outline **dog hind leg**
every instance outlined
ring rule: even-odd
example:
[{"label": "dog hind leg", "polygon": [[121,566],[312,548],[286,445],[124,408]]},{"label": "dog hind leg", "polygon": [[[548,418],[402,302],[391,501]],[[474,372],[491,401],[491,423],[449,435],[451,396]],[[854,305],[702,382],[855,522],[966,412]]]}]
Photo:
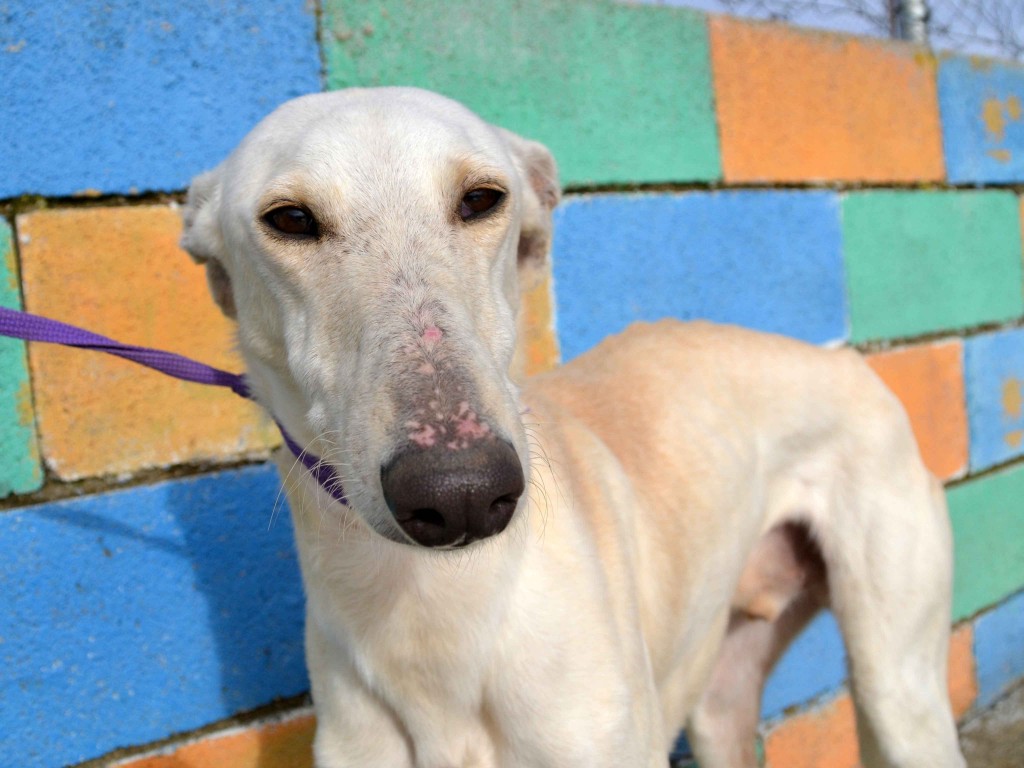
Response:
[{"label": "dog hind leg", "polygon": [[762,693],[767,677],[788,646],[826,602],[824,567],[817,549],[803,524],[786,523],[765,534],[755,547],[743,569],[725,637],[709,682],[689,720],[687,734],[702,768],[757,768],[755,744]]},{"label": "dog hind leg", "polygon": [[817,530],[828,573],[831,604],[846,643],[862,764],[868,768],[962,768],[965,764],[959,749],[947,689],[947,671],[952,561],[951,535],[942,488],[922,468],[915,454],[910,462],[890,463],[883,474],[874,469],[875,483],[860,483],[840,498],[834,519],[842,523]]}]

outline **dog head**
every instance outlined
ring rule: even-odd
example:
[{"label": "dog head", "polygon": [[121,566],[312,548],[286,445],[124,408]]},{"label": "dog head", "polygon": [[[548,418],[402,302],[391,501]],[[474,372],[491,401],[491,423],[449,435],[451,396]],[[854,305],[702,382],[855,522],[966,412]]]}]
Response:
[{"label": "dog head", "polygon": [[390,540],[433,547],[455,547],[499,533],[509,524],[524,488],[527,451],[510,365],[514,354],[519,265],[547,257],[552,211],[560,197],[555,164],[545,147],[490,125],[454,101],[412,88],[351,89],[303,97],[286,103],[261,122],[220,166],[194,179],[184,213],[183,247],[205,267],[213,296],[224,312],[237,319],[240,346],[255,395],[302,445],[335,467],[355,515]]}]

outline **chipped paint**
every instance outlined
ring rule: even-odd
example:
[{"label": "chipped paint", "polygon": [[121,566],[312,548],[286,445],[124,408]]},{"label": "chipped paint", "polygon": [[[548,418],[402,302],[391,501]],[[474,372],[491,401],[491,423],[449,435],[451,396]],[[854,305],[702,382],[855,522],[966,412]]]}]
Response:
[{"label": "chipped paint", "polygon": [[4,265],[7,271],[3,276],[8,295],[13,296],[18,296],[20,292],[20,282],[16,257],[14,248],[0,246],[4,252]]},{"label": "chipped paint", "polygon": [[[1020,122],[1022,115],[1022,108],[1020,99],[1013,94],[1004,101],[997,97],[986,98],[982,103],[981,118],[990,141],[997,144],[1005,142],[1008,122]],[[1012,159],[1009,149],[999,149],[989,150],[988,154],[999,162],[1007,163]]]},{"label": "chipped paint", "polygon": [[30,383],[27,378],[20,382],[15,396],[16,408],[18,423],[24,427],[30,427],[34,425],[34,412],[32,400],[32,395]]},{"label": "chipped paint", "polygon": [[1012,377],[1005,380],[1002,387],[1002,391],[1001,400],[1005,417],[1009,419],[1016,419],[1021,417],[1024,404],[1024,394],[1022,394],[1022,381]]},{"label": "chipped paint", "polygon": [[1005,138],[1005,130],[1006,126],[1005,122],[1002,102],[997,98],[988,98],[983,102],[981,112],[981,118],[990,137],[996,142],[1002,142]]},{"label": "chipped paint", "polygon": [[[985,99],[982,106],[982,118],[988,137],[993,143],[1000,144],[1006,140],[1007,126],[1009,122],[1020,122],[1022,115],[1022,108],[1020,99],[1016,95],[1011,95],[1004,101],[995,96]],[[1008,164],[1012,162],[1013,156],[1010,149],[1000,147],[988,150],[987,155],[1002,164]]]},{"label": "chipped paint", "polygon": [[952,56],[943,59],[938,74],[941,121],[948,181],[952,183],[1018,183],[1024,179],[1024,70],[1007,63],[989,61],[984,68],[976,68],[964,57]]},{"label": "chipped paint", "polygon": [[993,333],[985,333],[974,336],[965,342],[965,376],[970,427],[970,466],[973,473],[1024,455],[1024,329],[1010,329]]},{"label": "chipped paint", "polygon": [[913,55],[913,60],[918,66],[928,68],[934,71],[938,65],[938,61],[935,55],[926,49],[915,48]]},{"label": "chipped paint", "polygon": [[1010,95],[1006,101],[1006,108],[1008,117],[1014,121],[1019,121],[1022,117],[1022,104],[1020,99],[1015,95]]},{"label": "chipped paint", "polygon": [[[1002,387],[1001,399],[1004,420],[1019,420],[1024,410],[1024,393],[1021,380],[1012,377],[1005,380]],[[1018,429],[1013,429],[1004,436],[1005,443],[1012,448],[1019,448],[1024,442],[1024,430]]]},{"label": "chipped paint", "polygon": [[991,70],[994,64],[993,60],[980,56],[972,55],[968,57],[971,68],[979,72],[987,72]]}]

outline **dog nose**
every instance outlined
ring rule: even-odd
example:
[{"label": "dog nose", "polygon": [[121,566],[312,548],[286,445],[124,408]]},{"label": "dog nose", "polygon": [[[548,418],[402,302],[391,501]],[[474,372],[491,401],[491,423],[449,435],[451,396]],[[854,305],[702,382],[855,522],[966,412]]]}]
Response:
[{"label": "dog nose", "polygon": [[490,439],[456,451],[441,448],[411,449],[400,453],[383,468],[381,474],[385,500],[403,531],[418,544],[429,547],[459,546],[500,533],[508,525],[524,487],[524,476],[518,456],[510,443]]}]

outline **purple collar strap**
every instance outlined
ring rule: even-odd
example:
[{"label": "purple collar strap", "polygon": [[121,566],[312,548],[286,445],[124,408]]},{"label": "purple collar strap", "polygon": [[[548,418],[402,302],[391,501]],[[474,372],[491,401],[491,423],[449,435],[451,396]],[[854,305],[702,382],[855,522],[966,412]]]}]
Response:
[{"label": "purple collar strap", "polygon": [[[174,353],[122,343],[68,324],[39,316],[0,307],[0,335],[27,341],[53,343],[112,354],[161,372],[174,378],[201,384],[228,388],[243,398],[252,399],[252,395],[244,376],[224,371]],[[324,490],[340,503],[347,504],[340,479],[332,467],[306,451],[294,441],[281,424],[274,419],[286,446],[308,470]]]}]

